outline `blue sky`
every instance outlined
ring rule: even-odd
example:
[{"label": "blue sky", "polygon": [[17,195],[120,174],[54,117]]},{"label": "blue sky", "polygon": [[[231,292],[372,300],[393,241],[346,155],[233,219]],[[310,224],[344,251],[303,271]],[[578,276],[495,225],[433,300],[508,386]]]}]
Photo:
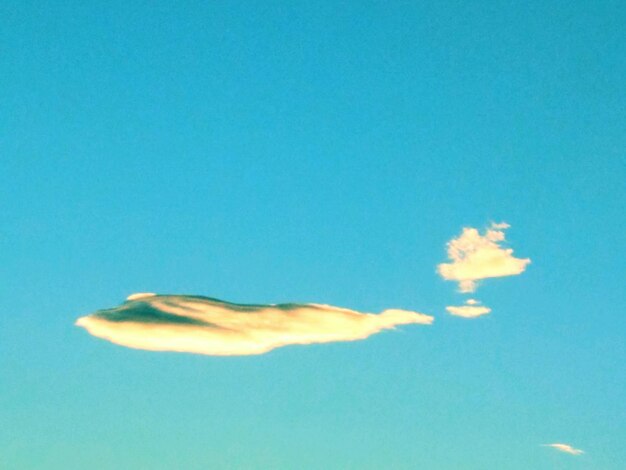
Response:
[{"label": "blue sky", "polygon": [[[8,2],[0,5],[0,411],[0,466],[11,469],[124,468],[385,468],[620,469],[626,460],[625,292],[624,233],[626,121],[626,8],[619,2],[325,2],[187,2],[106,2]],[[285,347],[260,356],[224,358],[131,350],[92,337],[73,325],[79,316],[120,304],[129,294],[140,291],[206,295],[241,303],[318,302],[369,312],[398,307],[436,316],[432,327],[408,325],[358,342]],[[454,285],[436,275],[436,265],[446,261],[445,243],[469,226],[482,229],[501,220],[510,224],[506,239],[517,255],[533,260],[521,276],[484,281],[477,295],[494,311],[471,321],[446,314],[445,307],[464,301]],[[587,452],[573,457],[539,445],[566,441]]]}]

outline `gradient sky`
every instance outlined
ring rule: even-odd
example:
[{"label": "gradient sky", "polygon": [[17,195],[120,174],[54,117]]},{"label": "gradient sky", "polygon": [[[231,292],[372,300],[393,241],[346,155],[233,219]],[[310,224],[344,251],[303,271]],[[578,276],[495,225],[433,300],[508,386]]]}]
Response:
[{"label": "gradient sky", "polygon": [[[626,11],[623,2],[169,2],[8,1],[0,3],[0,468],[7,469],[284,469],[623,469],[626,461],[625,289]],[[435,315],[434,326],[406,326],[358,342],[285,347],[260,356],[224,358],[131,350],[92,337],[73,324],[79,316],[118,305],[132,292],[206,295],[241,303],[318,302],[369,312],[396,307]],[[464,301],[454,285],[436,275],[436,265],[446,261],[445,243],[467,226],[483,229],[492,221],[512,224],[506,237],[516,254],[533,262],[521,276],[484,281],[477,295],[493,312],[476,320],[453,317],[444,308]],[[562,441],[587,452],[576,457],[540,445]]]}]

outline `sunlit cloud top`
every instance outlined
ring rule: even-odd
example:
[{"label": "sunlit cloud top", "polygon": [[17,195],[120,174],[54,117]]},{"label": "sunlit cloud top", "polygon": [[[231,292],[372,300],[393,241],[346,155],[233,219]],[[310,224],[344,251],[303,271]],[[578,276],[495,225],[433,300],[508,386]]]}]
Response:
[{"label": "sunlit cloud top", "polygon": [[550,444],[544,444],[544,446],[553,448],[561,452],[562,452],[574,455],[579,455],[584,453],[584,451],[580,449],[577,449],[568,444],[560,443],[554,443]]},{"label": "sunlit cloud top", "polygon": [[459,282],[459,291],[467,293],[476,291],[478,280],[488,278],[518,275],[524,271],[531,260],[527,258],[521,259],[513,256],[513,249],[501,247],[505,240],[505,229],[509,228],[509,224],[503,223],[497,224],[493,223],[482,235],[476,228],[464,228],[460,236],[448,242],[447,247],[448,256],[451,262],[438,265],[438,273],[445,279]]},{"label": "sunlit cloud top", "polygon": [[150,293],[132,294],[120,307],[97,311],[90,315],[79,318],[75,324],[86,329],[92,335],[126,347],[156,351],[171,351],[210,355],[247,355],[262,354],[276,348],[289,345],[361,340],[381,331],[391,329],[404,324],[431,324],[434,320],[432,316],[404,310],[390,309],[376,315],[327,305],[309,304],[246,305],[226,302],[207,297],[179,295],[158,295]]}]

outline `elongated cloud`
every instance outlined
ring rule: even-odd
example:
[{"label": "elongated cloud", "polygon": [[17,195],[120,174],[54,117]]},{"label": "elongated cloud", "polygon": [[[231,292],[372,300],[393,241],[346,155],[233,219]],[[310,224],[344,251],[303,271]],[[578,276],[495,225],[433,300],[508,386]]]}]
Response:
[{"label": "elongated cloud", "polygon": [[443,263],[438,266],[438,273],[445,279],[459,282],[459,291],[467,293],[476,291],[478,280],[488,278],[520,275],[531,261],[529,258],[521,259],[513,256],[513,250],[509,248],[504,248],[500,245],[505,241],[504,230],[510,227],[507,223],[492,224],[482,236],[476,228],[464,228],[460,236],[447,244],[447,254],[452,263]]},{"label": "elongated cloud", "polygon": [[465,301],[466,305],[460,306],[449,306],[445,309],[452,315],[458,316],[466,318],[474,318],[491,313],[491,309],[485,306],[479,305],[482,303],[475,299],[470,298]]},{"label": "elongated cloud", "polygon": [[206,297],[178,295],[160,295],[144,293],[131,295],[122,305],[79,318],[76,323],[93,335],[126,347],[156,351],[171,351],[220,356],[262,354],[279,347],[296,344],[305,344],[361,340],[379,332],[405,324],[431,324],[434,320],[432,316],[419,313],[395,309],[386,310],[379,314],[369,314],[327,305],[309,304],[246,305],[226,302]]},{"label": "elongated cloud", "polygon": [[463,305],[465,306],[449,306],[445,308],[450,314],[466,318],[474,318],[491,313],[491,309],[485,306]]},{"label": "elongated cloud", "polygon": [[562,452],[574,455],[579,455],[584,453],[584,451],[579,449],[577,449],[568,444],[560,443],[553,443],[551,444],[545,444],[542,446],[550,447]]}]

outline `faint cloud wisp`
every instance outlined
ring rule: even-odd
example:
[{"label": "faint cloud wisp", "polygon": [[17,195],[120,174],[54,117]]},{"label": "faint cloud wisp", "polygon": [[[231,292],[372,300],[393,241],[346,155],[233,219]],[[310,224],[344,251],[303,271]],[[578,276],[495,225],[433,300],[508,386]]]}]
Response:
[{"label": "faint cloud wisp", "polygon": [[275,348],[290,345],[362,340],[374,334],[406,324],[431,324],[435,318],[425,314],[396,309],[385,310],[379,314],[364,313],[328,305],[308,304],[247,305],[226,302],[206,297],[179,295],[160,295],[144,293],[131,295],[121,306],[110,309],[101,310],[77,320],[76,325],[84,328],[92,335],[126,347],[155,351],[170,351],[222,356],[263,354]]},{"label": "faint cloud wisp", "polygon": [[553,448],[561,452],[567,453],[573,455],[579,455],[584,453],[584,451],[580,449],[577,449],[568,444],[560,443],[554,443],[550,444],[543,444],[543,446]]}]

